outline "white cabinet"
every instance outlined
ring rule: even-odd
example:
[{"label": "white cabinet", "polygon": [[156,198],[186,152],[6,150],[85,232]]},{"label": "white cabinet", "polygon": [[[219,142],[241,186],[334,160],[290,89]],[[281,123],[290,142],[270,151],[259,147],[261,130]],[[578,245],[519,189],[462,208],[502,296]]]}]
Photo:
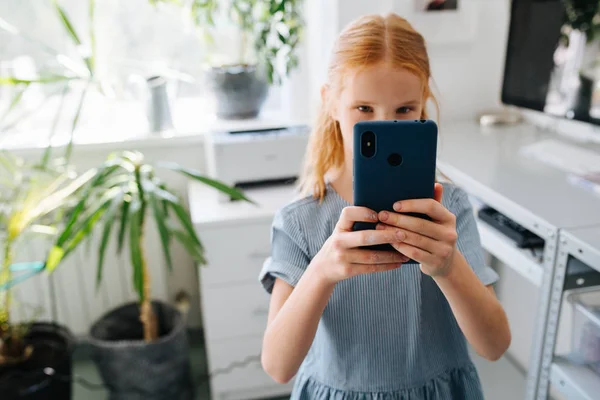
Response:
[{"label": "white cabinet", "polygon": [[269,296],[259,283],[258,278],[263,263],[270,253],[270,233],[274,212],[293,198],[293,187],[281,186],[255,190],[245,192],[257,205],[240,202],[223,202],[215,191],[193,183],[189,190],[190,209],[195,228],[204,246],[208,265],[200,267],[199,274],[201,305],[209,372],[218,371],[210,380],[212,399],[255,399],[290,394],[292,384],[281,385],[272,380],[262,369],[260,359],[263,333],[267,322]]}]

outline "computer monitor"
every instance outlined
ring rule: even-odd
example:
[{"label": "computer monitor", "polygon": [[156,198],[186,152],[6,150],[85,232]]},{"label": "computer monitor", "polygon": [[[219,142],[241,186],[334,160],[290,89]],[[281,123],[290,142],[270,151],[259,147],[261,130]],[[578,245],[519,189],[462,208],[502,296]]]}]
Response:
[{"label": "computer monitor", "polygon": [[600,28],[593,19],[598,16],[599,0],[512,0],[511,14],[502,92],[502,102],[507,105],[539,111],[556,117],[585,122],[595,125],[600,125]]}]

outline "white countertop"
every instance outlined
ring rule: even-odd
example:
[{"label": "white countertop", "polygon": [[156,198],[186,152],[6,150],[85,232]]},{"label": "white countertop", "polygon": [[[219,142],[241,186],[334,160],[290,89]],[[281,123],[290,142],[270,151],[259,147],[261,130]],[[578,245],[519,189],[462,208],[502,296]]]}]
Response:
[{"label": "white countertop", "polygon": [[[561,139],[556,135],[545,133],[528,124],[504,127],[483,128],[475,122],[460,122],[440,126],[440,146],[438,167],[460,186],[469,186],[469,191],[493,207],[499,208],[501,212],[510,209],[522,214],[521,218],[538,220],[548,227],[565,228],[588,226],[600,223],[600,197],[569,182],[567,173],[521,154],[520,149],[524,146],[546,138]],[[588,144],[587,148],[594,147],[600,153],[600,146]]]},{"label": "white countertop", "polygon": [[253,204],[243,201],[223,201],[216,190],[199,183],[194,182],[189,185],[188,190],[189,208],[193,224],[228,226],[230,224],[239,223],[240,219],[244,223],[261,219],[271,224],[274,215],[277,210],[294,199],[296,185],[280,185],[254,189],[248,189],[243,191],[247,197],[257,204]]}]

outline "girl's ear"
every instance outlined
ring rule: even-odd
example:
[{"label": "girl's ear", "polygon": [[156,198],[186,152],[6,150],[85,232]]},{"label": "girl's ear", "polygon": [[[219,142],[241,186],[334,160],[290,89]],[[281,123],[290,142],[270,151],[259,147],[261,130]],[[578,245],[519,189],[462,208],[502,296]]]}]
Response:
[{"label": "girl's ear", "polygon": [[337,107],[337,103],[331,96],[331,87],[325,83],[321,88],[321,98],[323,106],[328,110],[329,117],[336,121],[340,120],[337,115],[338,113]]}]

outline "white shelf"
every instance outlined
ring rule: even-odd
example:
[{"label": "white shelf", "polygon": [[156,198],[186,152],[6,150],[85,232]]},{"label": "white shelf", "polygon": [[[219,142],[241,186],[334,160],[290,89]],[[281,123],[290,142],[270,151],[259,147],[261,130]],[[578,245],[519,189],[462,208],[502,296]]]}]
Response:
[{"label": "white shelf", "polygon": [[564,394],[569,398],[585,400],[592,400],[597,399],[600,392],[600,376],[589,369],[583,366],[574,365],[565,359],[560,357],[556,357],[552,365],[551,372],[551,383]]},{"label": "white shelf", "polygon": [[543,268],[528,250],[519,248],[508,238],[481,220],[477,220],[477,223],[483,248],[498,259],[537,286],[540,287],[542,283],[543,273]]}]

